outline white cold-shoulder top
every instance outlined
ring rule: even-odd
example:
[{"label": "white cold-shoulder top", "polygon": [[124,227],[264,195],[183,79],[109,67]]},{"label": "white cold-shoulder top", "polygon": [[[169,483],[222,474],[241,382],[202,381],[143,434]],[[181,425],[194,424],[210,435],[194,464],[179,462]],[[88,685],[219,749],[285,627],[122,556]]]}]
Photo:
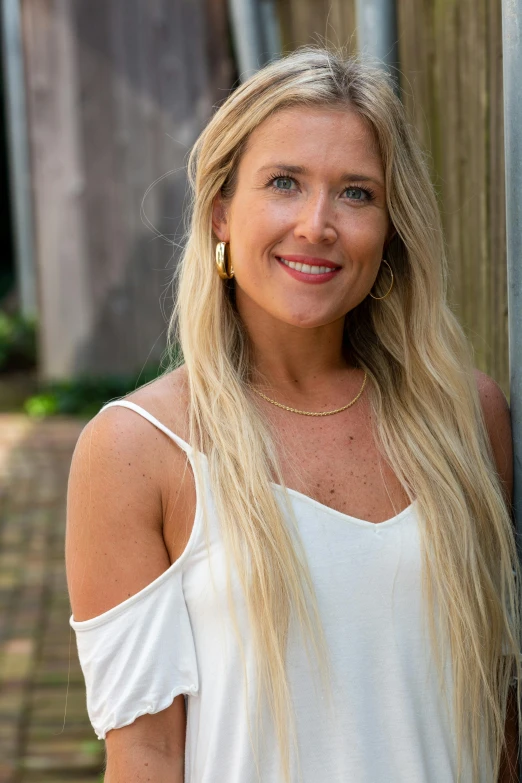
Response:
[{"label": "white cold-shoulder top", "polygon": [[[292,756],[292,783],[453,783],[456,779],[456,749],[451,712],[451,666],[445,666],[446,701],[442,696],[423,606],[421,582],[421,519],[415,502],[388,521],[376,524],[338,512],[296,491],[287,490],[311,573],[330,658],[330,696],[323,689],[314,659],[310,659],[297,629],[290,624],[287,665],[296,723],[297,751]],[[234,627],[226,590],[226,560],[220,528],[213,501],[206,460],[201,454],[202,481],[196,483],[197,505],[192,533],[182,556],[147,587],[101,615],[82,622],[69,619],[76,634],[79,657],[86,682],[88,714],[98,738],[103,739],[109,730],[126,726],[145,713],[155,713],[169,706],[179,693],[187,696],[185,783],[281,783],[277,743],[265,710],[256,724],[255,658],[241,590],[231,579],[244,660]],[[194,460],[192,448],[141,407],[127,400],[107,404],[125,406],[151,421]],[[273,489],[285,510],[282,487],[274,484]],[[207,509],[207,530],[203,522],[203,501]],[[471,783],[471,775],[465,772],[461,783]]]}]

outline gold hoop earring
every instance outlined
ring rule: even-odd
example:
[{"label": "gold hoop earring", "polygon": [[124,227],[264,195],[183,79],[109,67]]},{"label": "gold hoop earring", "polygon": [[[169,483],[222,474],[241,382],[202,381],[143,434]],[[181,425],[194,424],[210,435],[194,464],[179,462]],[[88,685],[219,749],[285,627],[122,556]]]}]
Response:
[{"label": "gold hoop earring", "polygon": [[230,264],[230,272],[227,268],[227,255],[226,251],[227,243],[222,241],[217,243],[216,250],[216,265],[218,273],[221,279],[230,279],[234,277],[234,270],[232,264]]},{"label": "gold hoop earring", "polygon": [[391,283],[389,288],[385,295],[379,297],[375,296],[370,292],[370,296],[376,300],[382,300],[388,297],[394,285],[394,275],[390,265],[386,259],[382,259],[382,263],[386,264],[390,272],[391,276]]}]

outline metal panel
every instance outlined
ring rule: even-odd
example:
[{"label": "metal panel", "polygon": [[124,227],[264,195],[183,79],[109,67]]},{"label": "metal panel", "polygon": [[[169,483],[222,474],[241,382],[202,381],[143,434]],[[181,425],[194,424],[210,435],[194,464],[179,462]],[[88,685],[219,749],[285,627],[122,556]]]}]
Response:
[{"label": "metal panel", "polygon": [[356,0],[357,28],[359,47],[360,51],[369,56],[376,59],[394,74],[398,64],[397,29],[396,0]]},{"label": "metal panel", "polygon": [[509,348],[512,428],[513,433],[515,478],[514,489],[514,506],[519,548],[522,553],[522,524],[522,92],[520,88],[522,69],[522,0],[503,0],[503,55],[505,115],[506,203],[509,323]]},{"label": "metal panel", "polygon": [[263,66],[267,60],[263,45],[262,24],[261,11],[257,0],[229,0],[229,8],[236,56],[240,78],[243,82]]},{"label": "metal panel", "polygon": [[19,0],[2,0],[2,35],[3,63],[5,78],[7,133],[11,199],[12,205],[16,269],[21,308],[22,313],[26,316],[36,316],[37,309],[36,279],[33,248],[33,224],[30,171],[28,150],[25,85]]}]

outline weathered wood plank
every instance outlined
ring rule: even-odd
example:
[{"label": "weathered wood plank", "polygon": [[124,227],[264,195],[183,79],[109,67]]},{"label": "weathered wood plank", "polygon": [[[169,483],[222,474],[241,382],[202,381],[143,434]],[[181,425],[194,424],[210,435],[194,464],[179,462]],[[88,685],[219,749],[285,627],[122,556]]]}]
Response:
[{"label": "weathered wood plank", "polygon": [[79,123],[80,103],[77,74],[76,41],[73,33],[70,3],[66,0],[43,3],[32,0],[23,0],[21,10],[26,69],[30,153],[31,153],[35,230],[35,257],[37,269],[40,322],[39,335],[40,373],[44,376],[59,376],[64,366],[73,374],[78,370],[76,348],[90,338],[94,317],[92,301],[88,294],[89,282],[87,235],[84,208],[85,188],[81,132]]},{"label": "weathered wood plank", "polygon": [[279,15],[282,30],[283,48],[288,51],[305,44],[321,44],[328,43],[336,47],[346,47],[349,52],[356,50],[355,0],[315,0],[308,2],[301,0],[280,0],[278,5]]},{"label": "weathered wood plank", "polygon": [[[31,123],[30,131],[35,187],[35,211],[38,235],[37,251],[41,283],[43,376],[66,377],[82,371],[96,374],[135,373],[148,361],[157,363],[164,349],[166,324],[172,301],[168,294],[176,254],[171,240],[181,240],[182,212],[186,188],[186,154],[218,100],[223,98],[232,78],[226,26],[226,0],[48,0],[23,0],[24,32]],[[141,221],[140,207],[147,188],[170,171],[174,172],[154,186],[144,205],[148,216],[164,239],[157,239]]]},{"label": "weathered wood plank", "polygon": [[[122,372],[137,362],[132,338],[136,330],[136,304],[132,300],[128,276],[129,240],[135,230],[125,222],[125,205],[127,197],[125,177],[130,164],[117,148],[120,130],[126,130],[119,127],[115,89],[121,80],[133,82],[132,71],[125,74],[118,70],[110,27],[112,4],[108,10],[104,0],[75,0],[73,26],[76,35],[78,51],[78,84],[81,95],[79,118],[83,140],[83,158],[85,169],[85,217],[88,228],[87,241],[91,290],[96,316],[92,338],[80,351],[82,365],[98,367],[100,372]],[[128,130],[129,134],[141,132],[131,125]],[[140,159],[134,161],[135,168],[140,166]]]},{"label": "weathered wood plank", "polygon": [[489,368],[495,378],[500,379],[507,393],[509,386],[507,296],[506,234],[505,173],[503,106],[501,7],[499,0],[487,0],[487,81],[488,111],[487,118],[488,150],[488,173],[487,204],[489,229],[487,255],[490,278],[488,308],[491,314],[490,331],[490,342],[492,347]]}]

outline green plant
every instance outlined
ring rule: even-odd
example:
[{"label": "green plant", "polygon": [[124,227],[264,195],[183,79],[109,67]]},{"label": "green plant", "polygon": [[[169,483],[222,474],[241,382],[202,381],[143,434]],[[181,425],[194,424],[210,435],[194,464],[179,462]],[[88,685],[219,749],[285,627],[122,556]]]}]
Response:
[{"label": "green plant", "polygon": [[16,370],[33,368],[36,363],[36,320],[18,314],[10,315],[0,310],[0,371]]},{"label": "green plant", "polygon": [[38,393],[28,398],[24,404],[24,410],[30,417],[41,418],[57,414],[76,415],[89,418],[95,415],[103,405],[112,399],[117,398],[129,393],[138,386],[153,380],[158,376],[163,368],[153,365],[145,368],[138,376],[123,375],[104,377],[83,376],[67,381],[51,382],[44,384]]},{"label": "green plant", "polygon": [[80,745],[82,753],[88,756],[99,756],[103,751],[103,746],[100,745],[100,741],[96,739],[91,740],[84,740]]}]

